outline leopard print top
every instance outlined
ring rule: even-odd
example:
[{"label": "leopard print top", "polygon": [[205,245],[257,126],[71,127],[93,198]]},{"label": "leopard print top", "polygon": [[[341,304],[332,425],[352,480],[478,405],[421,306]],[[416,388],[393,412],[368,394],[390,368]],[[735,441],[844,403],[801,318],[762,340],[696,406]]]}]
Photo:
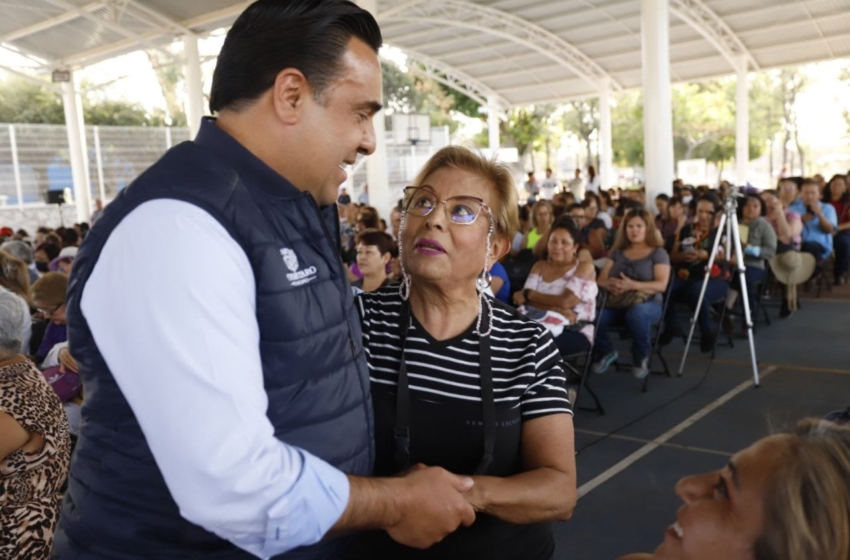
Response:
[{"label": "leopard print top", "polygon": [[0,559],[49,559],[54,531],[58,520],[62,496],[61,491],[67,476],[70,460],[70,439],[67,418],[58,397],[37,368],[29,360],[20,359],[0,365],[0,410],[10,415],[28,432],[41,434],[44,439],[44,446],[35,453],[25,453],[21,450],[14,451],[0,462]]}]

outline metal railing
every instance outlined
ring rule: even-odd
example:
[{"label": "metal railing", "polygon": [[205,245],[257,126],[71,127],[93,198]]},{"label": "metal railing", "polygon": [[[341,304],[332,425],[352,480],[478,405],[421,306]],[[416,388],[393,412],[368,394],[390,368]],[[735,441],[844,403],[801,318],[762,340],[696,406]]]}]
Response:
[{"label": "metal railing", "polygon": [[[66,128],[62,125],[16,124],[0,124],[0,205],[15,205],[21,208],[29,204],[46,202],[48,191],[62,191],[73,186]],[[93,198],[111,199],[172,146],[189,139],[189,128],[87,126],[86,131],[89,177]]]},{"label": "metal railing", "polygon": [[[73,184],[66,128],[62,125],[20,124],[0,124],[0,206],[23,208],[46,203],[48,192],[73,189]],[[92,199],[99,198],[107,202],[162,156],[167,149],[190,138],[189,128],[86,126],[87,161]],[[404,145],[393,144],[391,131],[387,135],[388,177],[392,195],[397,198],[401,196],[401,189],[409,183],[431,155],[440,148],[450,143],[448,127],[433,127],[430,144]],[[349,179],[352,193],[358,192],[366,182],[366,166],[358,165]]]}]

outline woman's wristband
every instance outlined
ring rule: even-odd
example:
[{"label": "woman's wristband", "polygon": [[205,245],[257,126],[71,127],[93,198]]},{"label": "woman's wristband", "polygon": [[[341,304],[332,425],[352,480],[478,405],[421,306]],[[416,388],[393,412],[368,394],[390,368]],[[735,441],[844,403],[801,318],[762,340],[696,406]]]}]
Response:
[{"label": "woman's wristband", "polygon": [[530,301],[530,297],[529,297],[531,290],[526,288],[527,289],[523,289],[522,293],[524,298],[526,302],[529,302]]}]

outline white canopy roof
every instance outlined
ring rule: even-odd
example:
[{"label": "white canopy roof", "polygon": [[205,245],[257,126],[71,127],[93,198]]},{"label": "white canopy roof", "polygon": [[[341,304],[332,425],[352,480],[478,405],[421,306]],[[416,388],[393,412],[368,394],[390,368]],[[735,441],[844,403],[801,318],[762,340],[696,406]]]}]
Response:
[{"label": "white canopy roof", "polygon": [[[482,102],[490,95],[506,107],[597,95],[608,81],[613,91],[641,87],[640,0],[378,0],[378,16],[386,43],[409,53],[412,68],[462,89]],[[671,0],[671,72],[673,81],[696,80],[735,72],[739,61],[746,60],[750,71],[850,56],[850,0]],[[0,0],[0,42],[50,68],[70,68],[83,66],[141,48],[167,43],[186,33],[204,34],[229,25],[249,3],[219,0]]]}]

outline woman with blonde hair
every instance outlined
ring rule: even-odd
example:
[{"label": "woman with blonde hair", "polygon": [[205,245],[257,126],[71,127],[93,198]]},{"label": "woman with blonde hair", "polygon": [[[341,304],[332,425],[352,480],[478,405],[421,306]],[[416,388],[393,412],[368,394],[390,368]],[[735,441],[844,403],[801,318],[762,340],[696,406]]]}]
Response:
[{"label": "woman with blonde hair", "polygon": [[823,420],[808,419],[799,423],[794,433],[769,436],[733,456],[726,467],[720,471],[687,477],[678,482],[675,490],[684,503],[677,513],[675,522],[668,528],[663,542],[653,554],[631,554],[619,560],[846,560],[850,554],[850,428]]},{"label": "woman with blonde hair", "polygon": [[533,205],[531,213],[531,222],[532,228],[527,232],[521,245],[522,249],[531,249],[539,258],[539,252],[545,248],[545,240],[542,246],[539,241],[544,240],[548,237],[551,226],[554,220],[554,213],[552,203],[547,200],[539,200]]},{"label": "woman with blonde hair", "polygon": [[439,150],[426,164],[411,187],[406,187],[400,231],[399,249],[403,278],[401,284],[357,296],[363,326],[364,346],[368,360],[375,417],[376,475],[387,476],[425,464],[470,477],[463,492],[476,517],[426,551],[398,545],[384,532],[363,535],[360,557],[405,559],[486,558],[490,560],[550,560],[555,546],[550,521],[569,519],[577,499],[572,413],[565,387],[565,374],[557,347],[547,329],[487,295],[491,265],[507,252],[518,222],[516,192],[510,170],[465,148],[453,146]]},{"label": "woman with blonde hair", "polygon": [[639,379],[646,377],[651,349],[651,326],[661,320],[663,308],[663,295],[667,288],[670,278],[670,259],[658,235],[654,220],[644,207],[630,209],[620,224],[616,239],[598,278],[598,285],[609,292],[608,301],[602,315],[596,338],[596,351],[601,358],[593,367],[594,372],[601,374],[620,357],[613,347],[608,332],[611,325],[623,322],[632,339],[633,376]]}]

